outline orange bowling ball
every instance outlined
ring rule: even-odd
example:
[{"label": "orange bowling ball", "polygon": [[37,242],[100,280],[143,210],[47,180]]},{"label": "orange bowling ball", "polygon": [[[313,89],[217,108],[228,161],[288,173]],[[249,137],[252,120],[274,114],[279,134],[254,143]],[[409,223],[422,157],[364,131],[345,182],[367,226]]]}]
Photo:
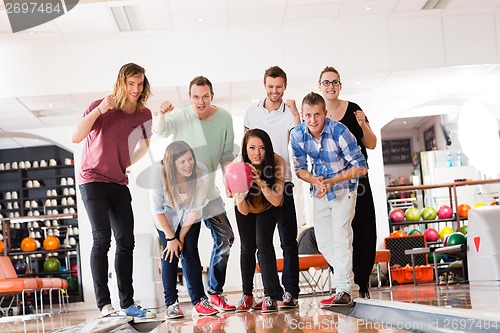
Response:
[{"label": "orange bowling ball", "polygon": [[458,213],[461,218],[468,218],[469,209],[470,211],[471,207],[467,204],[460,204],[458,208]]},{"label": "orange bowling ball", "polygon": [[401,237],[405,237],[407,236],[406,232],[400,229],[400,230],[395,231],[389,236],[396,238]]},{"label": "orange bowling ball", "polygon": [[31,252],[36,250],[37,249],[37,245],[35,240],[33,238],[27,237],[21,241],[21,245],[20,246],[22,251],[25,252]]},{"label": "orange bowling ball", "polygon": [[58,238],[54,236],[49,236],[45,238],[43,242],[43,246],[45,250],[49,250],[49,251],[58,249],[60,245],[60,242]]}]

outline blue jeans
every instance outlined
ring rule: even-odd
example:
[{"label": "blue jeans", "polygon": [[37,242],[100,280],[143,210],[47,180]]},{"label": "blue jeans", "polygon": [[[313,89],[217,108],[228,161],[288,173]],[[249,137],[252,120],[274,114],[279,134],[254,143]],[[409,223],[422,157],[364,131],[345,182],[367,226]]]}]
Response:
[{"label": "blue jeans", "polygon": [[[198,248],[198,242],[201,225],[198,221],[191,226],[184,239],[183,250],[180,257],[183,273],[185,277],[188,291],[191,301],[193,305],[197,304],[201,298],[206,298],[203,285],[202,276],[202,268]],[[162,268],[162,279],[164,290],[164,294],[165,304],[167,307],[176,302],[178,298],[178,291],[176,287],[177,283],[177,271],[179,259],[174,256],[173,262],[165,261],[163,257],[161,260]],[[163,249],[167,243],[165,235],[163,231],[157,229]],[[180,230],[180,227],[175,234],[178,238]]]},{"label": "blue jeans", "polygon": [[131,204],[131,195],[127,186],[113,183],[95,183],[80,184],[80,190],[83,202],[88,215],[92,230],[93,244],[90,256],[90,263],[97,306],[100,310],[105,304],[111,304],[110,292],[108,286],[108,254],[110,247],[112,230],[116,241],[115,264],[115,269],[119,294],[120,306],[123,310],[134,303],[133,295],[134,293],[132,281],[134,238],[134,219]]},{"label": "blue jeans", "polygon": [[224,204],[221,198],[219,197],[211,201],[203,208],[203,214],[202,218],[205,224],[210,231],[214,242],[212,249],[208,274],[208,285],[207,292],[210,294],[221,294],[225,283],[227,266],[229,256],[231,247],[234,241],[234,234],[224,208]]}]

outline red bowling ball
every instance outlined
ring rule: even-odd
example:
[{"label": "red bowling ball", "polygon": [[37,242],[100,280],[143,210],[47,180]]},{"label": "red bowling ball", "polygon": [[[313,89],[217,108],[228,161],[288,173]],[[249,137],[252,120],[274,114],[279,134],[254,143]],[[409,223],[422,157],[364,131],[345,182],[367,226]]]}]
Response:
[{"label": "red bowling ball", "polygon": [[403,210],[399,209],[395,209],[390,212],[389,216],[392,222],[403,222],[405,217],[405,214]]}]

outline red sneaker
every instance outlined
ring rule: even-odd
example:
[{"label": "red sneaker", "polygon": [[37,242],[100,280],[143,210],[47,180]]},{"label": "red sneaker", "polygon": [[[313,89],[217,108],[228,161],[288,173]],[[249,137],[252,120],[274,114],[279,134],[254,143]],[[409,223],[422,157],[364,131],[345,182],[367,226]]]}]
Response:
[{"label": "red sneaker", "polygon": [[235,311],[236,307],[227,303],[227,299],[223,296],[219,294],[215,294],[213,295],[209,295],[211,304],[212,304],[212,307],[222,312],[227,311]]},{"label": "red sneaker", "polygon": [[278,309],[277,301],[274,299],[268,296],[266,296],[265,298],[264,296],[261,312],[263,313],[276,312]]},{"label": "red sneaker", "polygon": [[253,302],[253,296],[243,295],[241,299],[236,307],[236,312],[244,312],[248,311],[252,308]]},{"label": "red sneaker", "polygon": [[282,303],[279,305],[279,309],[286,309],[297,308],[298,306],[298,300],[292,296],[289,292],[285,292],[282,299]]},{"label": "red sneaker", "polygon": [[354,306],[354,304],[352,301],[351,296],[347,293],[343,291],[340,291],[336,293],[331,297],[320,301],[320,307],[323,308],[327,307],[348,306]]},{"label": "red sneaker", "polygon": [[256,303],[252,306],[252,310],[256,310],[257,311],[262,309],[262,306],[263,302],[261,299],[260,301]]},{"label": "red sneaker", "polygon": [[207,298],[203,298],[193,307],[193,311],[191,315],[208,316],[214,315],[218,313],[218,311],[212,307]]}]

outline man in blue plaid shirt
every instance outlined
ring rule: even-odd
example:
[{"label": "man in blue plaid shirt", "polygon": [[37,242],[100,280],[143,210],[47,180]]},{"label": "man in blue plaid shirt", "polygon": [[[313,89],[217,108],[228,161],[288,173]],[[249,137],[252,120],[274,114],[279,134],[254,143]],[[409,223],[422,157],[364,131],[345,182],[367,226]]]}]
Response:
[{"label": "man in blue plaid shirt", "polygon": [[[352,269],[352,244],[353,236],[351,222],[354,216],[358,181],[358,177],[367,173],[367,165],[355,138],[345,125],[325,117],[327,113],[324,98],[318,94],[312,92],[303,98],[301,114],[303,123],[293,129],[291,133],[291,144],[293,152],[296,173],[299,178],[313,185],[313,211],[315,232],[319,249],[327,261],[334,269],[334,280],[336,287],[336,292],[333,296],[319,302],[321,307],[343,306],[353,306],[350,294],[357,289]],[[313,173],[309,172],[307,160],[308,155],[313,164]]]}]

